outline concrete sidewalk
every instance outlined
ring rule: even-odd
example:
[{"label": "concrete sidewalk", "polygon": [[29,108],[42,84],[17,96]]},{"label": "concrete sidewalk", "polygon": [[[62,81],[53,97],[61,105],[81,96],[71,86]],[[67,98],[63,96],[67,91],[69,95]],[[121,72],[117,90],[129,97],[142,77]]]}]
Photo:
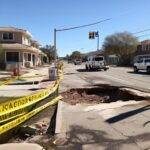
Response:
[{"label": "concrete sidewalk", "polygon": [[[37,91],[47,87],[47,86],[52,84],[54,82],[48,81],[49,77],[48,71],[49,67],[50,66],[45,67],[40,67],[32,69],[27,69],[28,73],[23,74],[19,80],[16,80],[8,85],[0,86],[0,97],[18,97],[30,95],[32,93],[37,92]],[[47,80],[47,82],[40,82],[44,80]]]},{"label": "concrete sidewalk", "polygon": [[11,150],[9,149],[14,150],[28,150],[26,149],[31,150],[44,150],[43,147],[39,146],[41,145],[30,143],[12,143],[10,144],[1,144],[0,146],[0,150]]},{"label": "concrete sidewalk", "polygon": [[66,103],[61,101],[58,106],[58,112],[56,122],[56,128],[57,140],[62,139],[64,140],[64,143],[62,144],[57,143],[57,148],[61,150],[92,150],[90,149],[99,150],[141,150],[150,149],[150,109],[149,107],[150,103],[145,101],[141,102],[130,101],[126,102],[122,102],[120,101],[107,104],[98,104],[93,106],[82,104],[74,105],[70,105]]}]

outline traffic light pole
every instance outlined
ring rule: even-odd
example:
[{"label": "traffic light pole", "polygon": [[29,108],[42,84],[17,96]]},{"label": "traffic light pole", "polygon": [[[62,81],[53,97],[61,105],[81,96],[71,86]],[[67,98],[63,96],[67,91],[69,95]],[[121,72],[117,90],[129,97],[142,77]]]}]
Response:
[{"label": "traffic light pole", "polygon": [[98,32],[97,41],[97,52],[99,49],[99,34]]}]

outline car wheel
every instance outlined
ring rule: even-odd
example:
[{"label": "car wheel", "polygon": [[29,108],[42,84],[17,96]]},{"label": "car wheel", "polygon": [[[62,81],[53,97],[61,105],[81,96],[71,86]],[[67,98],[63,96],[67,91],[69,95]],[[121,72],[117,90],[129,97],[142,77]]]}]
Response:
[{"label": "car wheel", "polygon": [[86,70],[90,70],[89,69],[87,65],[85,66]]},{"label": "car wheel", "polygon": [[147,69],[147,73],[150,74],[150,66],[148,66]]},{"label": "car wheel", "polygon": [[89,66],[89,70],[92,70],[92,68],[93,67]]},{"label": "car wheel", "polygon": [[137,67],[135,65],[134,67],[134,72],[137,73],[138,71]]}]

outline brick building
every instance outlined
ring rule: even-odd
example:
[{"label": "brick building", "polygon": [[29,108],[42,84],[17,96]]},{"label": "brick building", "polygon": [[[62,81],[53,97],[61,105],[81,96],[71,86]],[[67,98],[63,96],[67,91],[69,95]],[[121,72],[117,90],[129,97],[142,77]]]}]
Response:
[{"label": "brick building", "polygon": [[137,47],[136,56],[134,60],[134,61],[145,58],[150,58],[150,40],[149,39],[147,40],[141,41]]}]

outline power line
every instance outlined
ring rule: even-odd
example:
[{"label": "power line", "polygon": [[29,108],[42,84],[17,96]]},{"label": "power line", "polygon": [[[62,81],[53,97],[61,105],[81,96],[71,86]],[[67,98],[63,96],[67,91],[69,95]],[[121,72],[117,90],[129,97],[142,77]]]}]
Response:
[{"label": "power line", "polygon": [[59,29],[56,29],[56,31],[62,31],[71,30],[75,29],[82,28],[86,27],[91,26],[102,23],[103,22],[105,22],[111,20],[113,18],[109,18],[96,22],[92,23],[83,25],[72,27]]},{"label": "power line", "polygon": [[113,19],[117,17],[119,17],[123,15],[127,14],[131,11],[128,11],[124,12],[119,15],[105,19],[95,22],[83,25],[82,25],[71,27],[59,29],[56,29],[56,31],[64,31],[71,30],[75,29],[82,28],[86,27],[91,26],[102,23],[103,22],[105,22]]},{"label": "power line", "polygon": [[145,29],[140,31],[138,31],[134,33],[131,34],[138,34],[143,32],[150,31],[150,27],[149,29]]}]

